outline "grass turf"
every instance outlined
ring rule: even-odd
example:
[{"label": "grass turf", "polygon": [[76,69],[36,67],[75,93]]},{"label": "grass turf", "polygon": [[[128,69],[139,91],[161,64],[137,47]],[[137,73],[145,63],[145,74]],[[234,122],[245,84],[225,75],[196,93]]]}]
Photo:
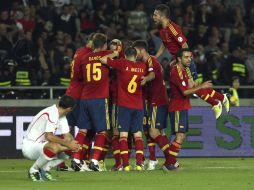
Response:
[{"label": "grass turf", "polygon": [[[135,172],[137,171],[125,172],[84,172],[80,173],[76,172],[59,172],[53,171],[52,174],[59,181],[53,182],[32,182],[27,176],[27,171],[33,162],[21,159],[19,160],[0,160],[0,189],[7,190],[84,190],[137,190],[141,189],[148,190],[207,190],[222,190],[226,189],[235,190],[249,190],[254,189],[253,173],[254,167],[254,159],[250,158],[183,158],[179,160],[183,170],[176,172],[163,172],[162,170]],[[113,160],[110,159],[106,161],[108,169],[112,166]],[[163,163],[162,159],[159,163]]]}]

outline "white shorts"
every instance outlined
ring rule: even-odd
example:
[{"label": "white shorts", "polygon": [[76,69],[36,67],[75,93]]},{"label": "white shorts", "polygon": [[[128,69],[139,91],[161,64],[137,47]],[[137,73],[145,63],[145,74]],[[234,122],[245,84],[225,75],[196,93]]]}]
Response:
[{"label": "white shorts", "polygon": [[43,149],[44,147],[48,142],[49,141],[40,142],[36,142],[25,138],[23,139],[22,152],[24,156],[25,157],[32,160],[37,160],[42,153],[43,153]]}]

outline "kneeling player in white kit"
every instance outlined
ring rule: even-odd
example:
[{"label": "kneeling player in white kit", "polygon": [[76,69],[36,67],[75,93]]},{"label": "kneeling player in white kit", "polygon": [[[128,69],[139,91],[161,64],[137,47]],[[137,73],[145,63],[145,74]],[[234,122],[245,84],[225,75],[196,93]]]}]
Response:
[{"label": "kneeling player in white kit", "polygon": [[[28,128],[23,140],[23,145],[22,149],[23,155],[27,158],[32,160],[36,160],[28,172],[29,177],[34,181],[54,180],[49,172],[50,168],[51,168],[57,165],[65,159],[69,157],[63,152],[69,150],[74,151],[78,151],[80,147],[69,132],[69,128],[67,120],[65,116],[74,108],[75,102],[72,97],[68,96],[63,96],[59,101],[58,105],[53,105],[44,109],[37,114],[33,119]],[[64,140],[54,135],[57,129],[64,137]]]}]

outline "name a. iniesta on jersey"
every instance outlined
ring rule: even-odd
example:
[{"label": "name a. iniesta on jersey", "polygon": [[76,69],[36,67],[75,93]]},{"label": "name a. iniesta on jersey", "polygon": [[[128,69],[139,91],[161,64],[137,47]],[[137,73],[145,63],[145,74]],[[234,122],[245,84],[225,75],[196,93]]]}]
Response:
[{"label": "name a. iniesta on jersey", "polygon": [[126,69],[124,70],[137,73],[143,73],[144,71],[144,69],[142,68],[132,68],[126,67]]}]

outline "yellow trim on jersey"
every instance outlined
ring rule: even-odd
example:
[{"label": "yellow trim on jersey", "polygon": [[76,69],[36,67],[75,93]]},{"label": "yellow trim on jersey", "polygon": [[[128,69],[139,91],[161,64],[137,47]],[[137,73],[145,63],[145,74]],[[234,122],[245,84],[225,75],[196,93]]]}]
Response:
[{"label": "yellow trim on jersey", "polygon": [[169,155],[170,154],[174,156],[177,156],[178,154],[178,153],[171,151],[169,151]]},{"label": "yellow trim on jersey", "polygon": [[103,151],[103,148],[102,147],[94,146],[94,149],[98,150]]},{"label": "yellow trim on jersey", "polygon": [[110,119],[109,114],[108,104],[108,100],[106,97],[105,100],[105,106],[106,120],[107,130],[111,129],[110,128],[110,120],[109,117]]},{"label": "yellow trim on jersey", "polygon": [[120,153],[121,155],[124,154],[128,154],[128,151],[121,151]]},{"label": "yellow trim on jersey", "polygon": [[178,132],[179,131],[178,127],[179,129],[179,111],[175,111],[175,127],[174,125],[175,129],[175,132]]},{"label": "yellow trim on jersey", "polygon": [[155,146],[157,144],[153,143],[149,143],[146,145],[151,146]]},{"label": "yellow trim on jersey", "polygon": [[177,65],[176,64],[177,68],[177,69],[180,79],[183,80],[183,78],[182,69]]},{"label": "yellow trim on jersey", "polygon": [[208,93],[204,99],[205,101],[209,98],[209,94]]},{"label": "yellow trim on jersey", "polygon": [[120,154],[120,150],[115,150],[114,152],[113,150],[113,155]]},{"label": "yellow trim on jersey", "polygon": [[106,152],[108,151],[108,148],[103,148],[103,151]]},{"label": "yellow trim on jersey", "polygon": [[166,144],[165,146],[160,149],[163,151],[165,151],[169,146],[169,144]]},{"label": "yellow trim on jersey", "polygon": [[143,151],[139,150],[135,152],[137,153],[135,154],[143,154]]},{"label": "yellow trim on jersey", "polygon": [[147,61],[148,63],[148,68],[153,68],[153,62],[151,57],[150,55]]},{"label": "yellow trim on jersey", "polygon": [[156,128],[156,120],[157,110],[157,106],[155,106],[151,109],[153,109],[152,112],[151,124],[151,128]]},{"label": "yellow trim on jersey", "polygon": [[186,69],[188,77],[189,77],[189,79],[193,80],[193,78],[189,67],[186,68]]},{"label": "yellow trim on jersey", "polygon": [[178,33],[172,24],[170,24],[169,22],[168,27],[170,31],[171,32],[172,32],[175,37],[176,35],[177,37]]},{"label": "yellow trim on jersey", "polygon": [[213,97],[215,93],[215,90],[213,90],[210,96]]}]

